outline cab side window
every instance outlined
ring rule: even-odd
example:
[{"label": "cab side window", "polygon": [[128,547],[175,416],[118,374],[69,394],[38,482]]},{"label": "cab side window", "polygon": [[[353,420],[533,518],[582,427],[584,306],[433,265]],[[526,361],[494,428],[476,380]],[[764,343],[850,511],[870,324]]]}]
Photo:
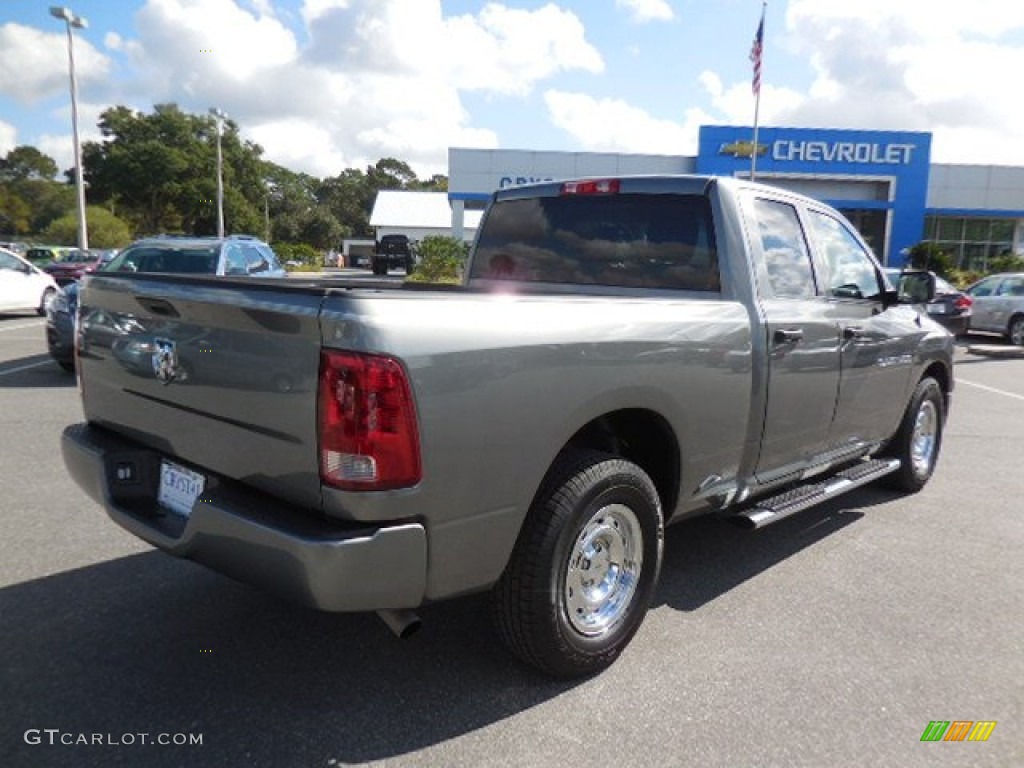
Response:
[{"label": "cab side window", "polygon": [[808,212],[812,236],[818,252],[824,260],[825,272],[823,279],[826,295],[836,298],[859,299],[876,299],[882,291],[878,272],[871,258],[856,238],[842,222],[832,216],[822,212],[812,210]]},{"label": "cab side window", "polygon": [[787,203],[759,199],[755,201],[759,231],[771,295],[776,298],[797,299],[811,298],[815,295],[814,275],[809,253],[795,208]]},{"label": "cab side window", "polygon": [[224,274],[229,275],[246,275],[250,272],[248,271],[245,258],[239,246],[234,244],[225,245],[225,267]]},{"label": "cab side window", "polygon": [[262,252],[253,246],[247,245],[243,245],[241,248],[244,255],[247,270],[249,274],[257,274],[265,272],[270,269],[270,265]]}]

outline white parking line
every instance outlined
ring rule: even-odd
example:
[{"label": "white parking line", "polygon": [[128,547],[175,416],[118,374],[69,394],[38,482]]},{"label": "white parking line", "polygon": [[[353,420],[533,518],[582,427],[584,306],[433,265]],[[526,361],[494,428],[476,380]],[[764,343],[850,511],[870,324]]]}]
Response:
[{"label": "white parking line", "polygon": [[1020,400],[1024,400],[1024,395],[1013,393],[970,381],[967,381],[957,376],[956,381],[957,385],[963,384],[994,393]]},{"label": "white parking line", "polygon": [[0,371],[0,376],[3,376],[16,373],[27,370],[51,364],[52,360],[45,360],[37,363],[26,365],[11,369]]},{"label": "white parking line", "polygon": [[28,324],[17,325],[9,326],[5,325],[0,327],[0,332],[12,330],[16,330],[39,327],[44,321],[41,317],[38,321]]}]

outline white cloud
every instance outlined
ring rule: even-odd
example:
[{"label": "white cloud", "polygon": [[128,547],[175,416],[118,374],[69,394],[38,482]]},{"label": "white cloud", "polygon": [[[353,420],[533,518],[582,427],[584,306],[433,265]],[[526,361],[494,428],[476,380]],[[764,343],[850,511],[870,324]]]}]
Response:
[{"label": "white cloud", "polygon": [[[33,104],[68,88],[68,54],[66,33],[62,32],[47,33],[38,29],[8,22],[0,27],[0,94],[26,104]],[[76,32],[74,42],[76,74],[80,88],[106,78],[110,68],[110,59],[96,49],[82,34]]]},{"label": "white cloud", "polygon": [[696,131],[694,126],[707,119],[707,115],[698,111],[687,111],[684,123],[655,118],[645,111],[618,99],[596,99],[586,94],[549,90],[543,95],[552,122],[573,137],[586,150],[630,152],[650,154],[687,154],[696,152]]},{"label": "white cloud", "polygon": [[560,72],[575,70],[597,73],[603,72],[604,64],[599,52],[587,41],[582,23],[574,14],[549,3],[535,11],[512,9],[496,3],[489,3],[477,17],[466,15],[445,20],[441,42],[446,52],[453,82],[458,88],[522,95],[530,92],[536,83]]},{"label": "white cloud", "polygon": [[[817,77],[805,96],[773,111],[775,119],[785,124],[846,128],[921,130],[933,133],[932,161],[1024,164],[1024,101],[1016,97],[1011,74],[1024,71],[1024,48],[1012,42],[1024,28],[1024,3],[995,0],[974,0],[968,4],[937,4],[923,0],[862,0],[856,4],[840,0],[790,0],[786,29],[799,54],[809,58]],[[766,93],[762,95],[762,107],[771,103]]]},{"label": "white cloud", "polygon": [[[70,103],[54,112],[59,118],[62,124],[68,126],[69,132],[60,134],[44,134],[35,138],[32,144],[55,160],[61,172],[74,166],[73,138],[70,132],[71,124]],[[101,140],[101,135],[97,126],[100,114],[107,109],[107,105],[79,102],[79,133],[81,143]]]},{"label": "white cloud", "polygon": [[154,102],[175,101],[188,111],[203,112],[213,104],[222,108],[241,126],[244,135],[264,147],[267,159],[321,176],[338,174],[345,167],[360,167],[387,155],[408,161],[420,175],[446,171],[448,146],[496,147],[497,137],[493,130],[473,125],[459,94],[470,90],[509,98],[528,94],[543,80],[565,71],[600,72],[604,66],[599,52],[588,42],[580,18],[552,3],[527,11],[489,2],[478,14],[444,18],[440,0],[306,0],[300,10],[306,33],[301,42],[290,28],[270,13],[268,4],[252,0],[148,0],[136,16],[136,39],[106,41],[127,56],[140,76],[129,92],[118,97],[148,112]]},{"label": "white cloud", "polygon": [[5,155],[17,145],[17,129],[12,125],[0,120],[0,156]]},{"label": "white cloud", "polygon": [[671,21],[674,17],[673,9],[666,0],[615,0],[616,6],[628,10],[632,20],[637,23],[646,23],[652,21]]}]

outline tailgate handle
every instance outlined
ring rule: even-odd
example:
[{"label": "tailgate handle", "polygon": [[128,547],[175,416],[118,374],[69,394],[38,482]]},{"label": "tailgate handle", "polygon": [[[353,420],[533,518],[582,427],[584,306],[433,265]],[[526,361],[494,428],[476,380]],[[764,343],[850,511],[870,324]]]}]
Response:
[{"label": "tailgate handle", "polygon": [[143,307],[152,314],[164,317],[178,317],[181,315],[170,302],[164,299],[151,297],[140,296],[136,299]]}]

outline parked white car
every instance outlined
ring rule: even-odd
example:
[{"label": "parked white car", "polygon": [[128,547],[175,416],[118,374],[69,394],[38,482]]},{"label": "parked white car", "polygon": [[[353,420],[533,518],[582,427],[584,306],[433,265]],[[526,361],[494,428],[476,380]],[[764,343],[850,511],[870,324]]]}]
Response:
[{"label": "parked white car", "polygon": [[0,249],[0,312],[34,311],[41,315],[45,315],[49,304],[57,294],[59,287],[52,277],[23,258],[6,249]]}]

